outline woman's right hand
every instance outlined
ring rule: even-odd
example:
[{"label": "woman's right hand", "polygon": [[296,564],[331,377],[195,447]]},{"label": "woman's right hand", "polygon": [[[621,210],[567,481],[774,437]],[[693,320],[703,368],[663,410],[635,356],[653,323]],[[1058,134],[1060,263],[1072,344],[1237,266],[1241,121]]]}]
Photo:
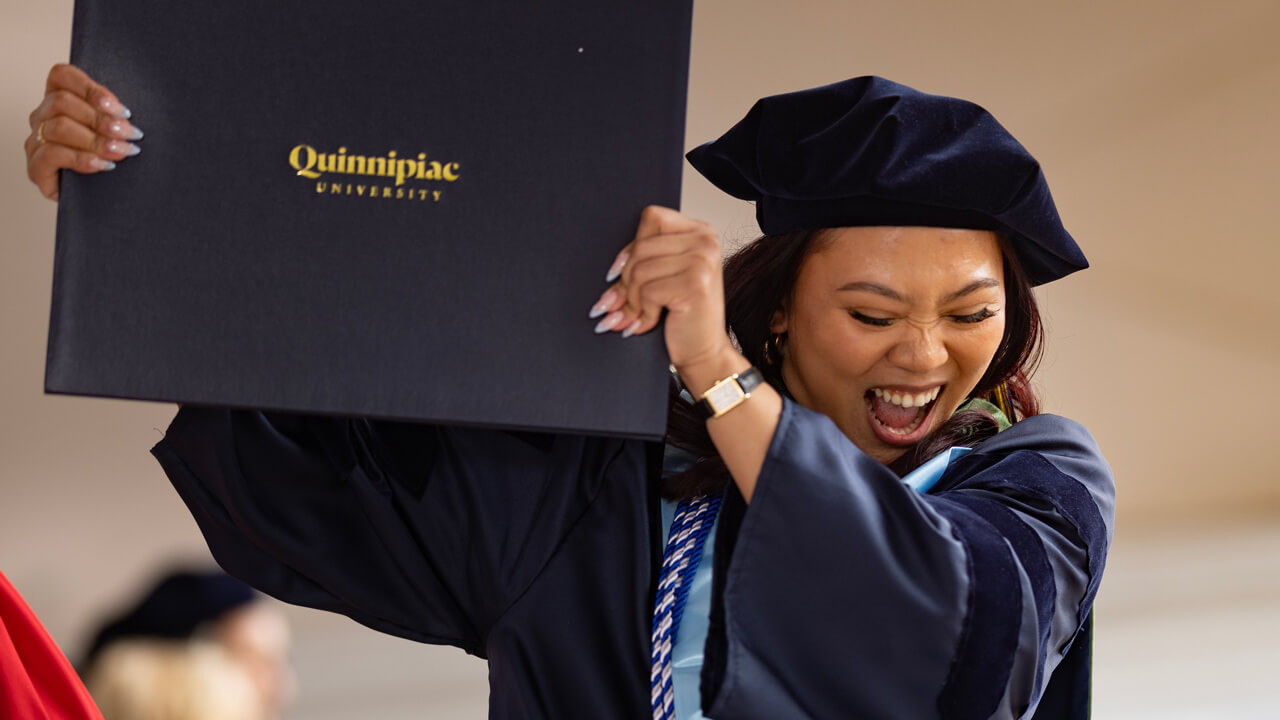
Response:
[{"label": "woman's right hand", "polygon": [[66,64],[57,64],[49,72],[44,100],[29,116],[31,131],[24,144],[29,178],[46,198],[58,200],[60,171],[66,169],[86,174],[113,170],[116,163],[139,153],[140,149],[136,143],[144,134],[130,122],[131,113],[111,91],[96,82],[80,69]]}]

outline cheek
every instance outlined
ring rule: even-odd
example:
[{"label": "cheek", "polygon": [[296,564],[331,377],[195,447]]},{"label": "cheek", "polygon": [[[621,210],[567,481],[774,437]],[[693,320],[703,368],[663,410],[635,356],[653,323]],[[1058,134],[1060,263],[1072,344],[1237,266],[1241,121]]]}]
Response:
[{"label": "cheek", "polygon": [[805,348],[807,369],[821,374],[837,376],[846,383],[870,371],[886,351],[883,333],[879,335],[865,331],[842,311],[830,315],[825,322],[814,323],[807,327]]},{"label": "cheek", "polygon": [[963,375],[971,382],[975,384],[986,371],[999,347],[1004,331],[1004,323],[993,320],[983,324],[984,326],[965,334],[952,348]]}]

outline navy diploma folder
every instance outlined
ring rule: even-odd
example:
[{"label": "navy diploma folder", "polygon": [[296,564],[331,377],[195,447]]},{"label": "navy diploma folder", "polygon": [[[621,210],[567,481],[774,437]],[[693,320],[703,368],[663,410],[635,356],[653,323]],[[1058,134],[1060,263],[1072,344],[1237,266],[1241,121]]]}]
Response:
[{"label": "navy diploma folder", "polygon": [[648,204],[679,205],[692,0],[562,0],[551,4],[505,0],[304,0],[162,3],[144,0],[76,1],[71,60],[119,95],[145,133],[141,154],[98,176],[63,174],[45,391],[197,404],[653,438],[664,432],[668,375],[660,331],[634,338],[594,334],[587,310],[607,287],[603,276]]}]

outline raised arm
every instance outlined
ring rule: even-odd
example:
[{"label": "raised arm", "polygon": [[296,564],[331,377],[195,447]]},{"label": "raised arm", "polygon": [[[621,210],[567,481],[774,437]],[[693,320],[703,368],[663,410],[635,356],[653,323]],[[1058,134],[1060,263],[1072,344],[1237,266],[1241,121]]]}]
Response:
[{"label": "raised arm", "polygon": [[[671,209],[653,206],[645,209],[634,240],[619,253],[608,279],[617,281],[592,308],[592,316],[601,317],[597,332],[620,332],[627,336],[653,331],[665,312],[664,334],[670,359],[685,386],[697,398],[718,381],[750,368],[750,362],[735,349],[726,333],[721,244],[714,228]],[[729,413],[707,421],[708,431],[743,497],[749,502],[782,409],[781,395],[764,383],[751,392],[751,399]]]},{"label": "raised arm", "polygon": [[[512,433],[415,424],[185,407],[153,451],[196,519],[216,559],[231,574],[287,602],[343,613],[375,629],[420,641],[456,645],[483,657],[487,634],[566,544],[584,516],[601,511],[596,505],[601,496],[622,493],[643,509],[646,490],[644,444],[573,436]],[[611,543],[598,540],[592,549],[606,553]],[[618,516],[617,523],[625,528],[636,519]],[[642,524],[631,537],[646,537]],[[617,549],[627,553],[635,541]]]}]

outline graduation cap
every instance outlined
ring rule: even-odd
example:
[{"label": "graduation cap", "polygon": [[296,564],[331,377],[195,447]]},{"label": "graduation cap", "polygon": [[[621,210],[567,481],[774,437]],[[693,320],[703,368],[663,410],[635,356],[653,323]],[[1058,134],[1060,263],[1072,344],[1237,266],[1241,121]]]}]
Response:
[{"label": "graduation cap", "polygon": [[180,571],[169,574],[157,583],[135,607],[102,627],[94,637],[83,664],[86,669],[111,642],[126,638],[182,639],[190,637],[202,626],[217,621],[231,612],[256,600],[258,596],[248,585],[220,571],[198,572]]},{"label": "graduation cap", "polygon": [[924,93],[880,77],[866,76],[812,89],[763,98],[722,137],[688,152],[689,162],[717,187],[736,197],[754,202],[761,231],[771,235],[816,228],[855,226],[924,226],[981,229],[1005,234],[1033,285],[1043,284],[1089,266],[1087,260],[1061,222],[1039,164],[1021,144],[982,107],[960,99]]}]

